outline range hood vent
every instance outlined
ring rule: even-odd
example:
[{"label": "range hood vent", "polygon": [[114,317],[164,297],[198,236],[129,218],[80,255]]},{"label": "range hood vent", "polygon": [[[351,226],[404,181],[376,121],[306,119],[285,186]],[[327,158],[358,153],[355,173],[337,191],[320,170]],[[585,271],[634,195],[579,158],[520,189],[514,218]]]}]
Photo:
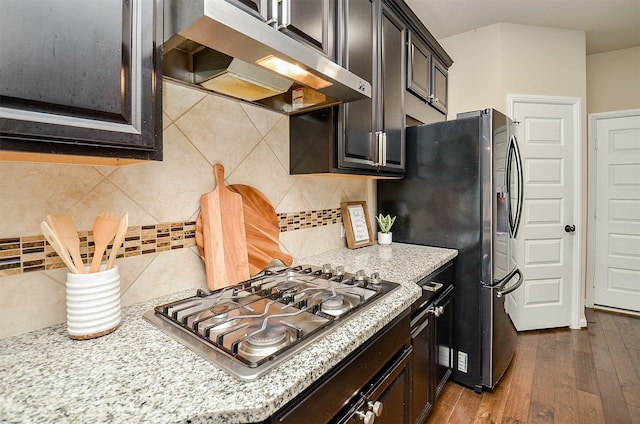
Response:
[{"label": "range hood vent", "polygon": [[261,105],[282,113],[292,114],[371,97],[371,85],[365,80],[334,63],[312,48],[296,41],[224,0],[164,0],[164,41],[163,73],[167,77],[235,98]]}]

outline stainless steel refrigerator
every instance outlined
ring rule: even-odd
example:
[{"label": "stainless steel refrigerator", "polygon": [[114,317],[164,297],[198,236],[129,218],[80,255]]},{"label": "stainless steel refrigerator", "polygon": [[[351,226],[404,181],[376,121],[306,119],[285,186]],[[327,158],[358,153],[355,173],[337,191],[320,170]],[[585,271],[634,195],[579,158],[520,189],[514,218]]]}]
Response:
[{"label": "stainless steel refrigerator", "polygon": [[515,240],[521,216],[523,193],[522,167],[513,122],[503,114],[493,109],[462,113],[454,120],[407,128],[406,141],[406,174],[404,180],[380,180],[377,185],[377,212],[398,216],[392,230],[394,242],[400,242],[454,248],[460,252],[454,263],[454,322],[452,360],[452,379],[479,392],[484,388],[494,389],[513,358],[516,340],[516,331],[505,309],[504,295],[518,289],[524,280],[515,260]]}]

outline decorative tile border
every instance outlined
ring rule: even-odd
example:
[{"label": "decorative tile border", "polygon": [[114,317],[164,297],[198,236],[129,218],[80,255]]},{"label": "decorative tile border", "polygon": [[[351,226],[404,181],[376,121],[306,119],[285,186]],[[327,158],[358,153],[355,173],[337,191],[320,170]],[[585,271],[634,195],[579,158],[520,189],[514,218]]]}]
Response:
[{"label": "decorative tile border", "polygon": [[[195,246],[195,222],[178,222],[144,226],[133,226],[128,228],[123,245],[118,252],[117,258],[137,256],[141,254],[153,253]],[[30,272],[47,270],[66,267],[55,251],[46,241],[43,235],[0,239],[0,277]],[[92,232],[82,231],[78,233],[80,241],[80,253],[84,263],[88,265],[93,257],[95,247]],[[113,245],[109,244],[107,251],[110,252]],[[105,254],[103,261],[108,258]]]},{"label": "decorative tile border", "polygon": [[341,211],[341,208],[329,209],[287,213],[278,213],[280,232],[285,232],[314,227],[330,225],[342,222]]},{"label": "decorative tile border", "polygon": [[[123,245],[118,252],[118,258],[142,255],[196,246],[195,237],[195,221],[184,222],[162,223],[152,225],[134,226],[128,228]],[[55,251],[46,241],[43,235],[29,236],[0,239],[0,277],[59,268],[64,268],[65,265]],[[342,221],[340,208],[278,214],[280,232],[285,232],[334,224]],[[82,231],[78,233],[80,240],[80,252],[84,263],[89,265],[95,250],[92,232],[88,231]],[[113,245],[109,244],[107,251],[110,252]],[[105,254],[103,261],[107,259]]]}]

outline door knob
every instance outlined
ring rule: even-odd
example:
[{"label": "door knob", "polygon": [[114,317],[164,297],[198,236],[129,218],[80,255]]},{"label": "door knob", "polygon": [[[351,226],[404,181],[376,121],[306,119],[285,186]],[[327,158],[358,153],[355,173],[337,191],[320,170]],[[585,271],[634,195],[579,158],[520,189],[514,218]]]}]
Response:
[{"label": "door knob", "polygon": [[565,225],[564,230],[568,233],[575,232],[576,227],[574,226],[576,225]]}]

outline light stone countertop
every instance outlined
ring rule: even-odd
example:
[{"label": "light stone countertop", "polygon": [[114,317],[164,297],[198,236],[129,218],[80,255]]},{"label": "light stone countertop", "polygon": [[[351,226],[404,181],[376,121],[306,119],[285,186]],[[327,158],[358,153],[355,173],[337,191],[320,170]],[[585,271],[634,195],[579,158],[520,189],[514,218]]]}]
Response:
[{"label": "light stone countertop", "polygon": [[184,291],[123,308],[122,324],[114,333],[96,339],[80,341],[67,338],[65,323],[0,340],[0,422],[58,423],[101,422],[171,423],[182,422],[235,423],[260,421],[267,418],[349,354],[419,298],[420,291],[414,283],[457,256],[456,250],[393,243],[390,247],[376,245],[354,250],[343,248],[299,260],[295,263],[321,266],[326,263],[342,264],[348,273],[364,269],[368,275],[378,271],[383,279],[401,283],[400,287],[349,317],[270,372],[253,382],[240,382],[164,334],[143,319],[142,314],[157,305],[193,295],[194,290]]}]

